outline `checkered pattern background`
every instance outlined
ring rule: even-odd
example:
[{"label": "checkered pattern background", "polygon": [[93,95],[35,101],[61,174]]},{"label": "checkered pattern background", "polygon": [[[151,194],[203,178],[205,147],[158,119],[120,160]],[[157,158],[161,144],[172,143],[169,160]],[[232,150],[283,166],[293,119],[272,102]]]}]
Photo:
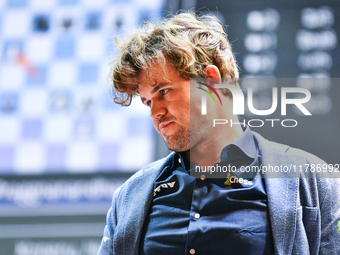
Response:
[{"label": "checkered pattern background", "polygon": [[164,6],[164,0],[0,0],[0,173],[11,174],[76,173],[125,170],[134,171],[152,160],[153,149],[152,126],[148,116],[150,111],[137,100],[128,108],[115,105],[112,101],[108,84],[109,63],[115,55],[113,36],[120,37],[146,19],[156,19],[161,16]]}]

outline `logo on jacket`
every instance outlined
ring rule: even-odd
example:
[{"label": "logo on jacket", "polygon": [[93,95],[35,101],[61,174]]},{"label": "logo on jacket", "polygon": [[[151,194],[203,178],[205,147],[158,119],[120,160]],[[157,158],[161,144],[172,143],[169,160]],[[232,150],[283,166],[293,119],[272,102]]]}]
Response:
[{"label": "logo on jacket", "polygon": [[161,191],[161,189],[173,188],[175,184],[176,181],[172,181],[174,182],[170,182],[161,184],[157,187],[156,188],[155,190],[154,188],[154,195],[152,196],[156,196],[157,193]]},{"label": "logo on jacket", "polygon": [[340,219],[338,222],[338,227],[339,227],[337,231],[340,232]]},{"label": "logo on jacket", "polygon": [[224,183],[224,185],[231,185],[232,183],[230,181],[230,175],[232,174],[228,173],[227,175],[227,179]]},{"label": "logo on jacket", "polygon": [[254,182],[240,177],[235,176],[231,176],[231,175],[229,172],[227,175],[227,179],[224,183],[224,185],[232,185],[234,183],[238,183],[246,185],[253,185]]}]

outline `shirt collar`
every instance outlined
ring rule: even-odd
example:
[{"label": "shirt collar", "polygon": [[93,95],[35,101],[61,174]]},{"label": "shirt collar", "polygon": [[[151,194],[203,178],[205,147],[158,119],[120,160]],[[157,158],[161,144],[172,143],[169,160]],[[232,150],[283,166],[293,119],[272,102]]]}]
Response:
[{"label": "shirt collar", "polygon": [[255,158],[256,156],[256,151],[257,151],[255,142],[253,134],[248,126],[242,126],[242,127],[244,131],[241,136],[239,136],[236,140],[231,143],[235,145],[243,151],[247,156],[251,158]]},{"label": "shirt collar", "polygon": [[184,152],[176,152],[172,158],[172,160],[170,168],[176,167],[176,166],[180,165],[185,169],[187,169],[186,164],[186,163],[188,164],[189,163],[185,162],[186,158],[185,160]]}]

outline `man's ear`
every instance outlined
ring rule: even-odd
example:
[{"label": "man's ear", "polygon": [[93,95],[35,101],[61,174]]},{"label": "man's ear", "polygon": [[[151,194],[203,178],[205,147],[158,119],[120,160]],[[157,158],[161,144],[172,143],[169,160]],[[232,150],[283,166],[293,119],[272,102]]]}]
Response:
[{"label": "man's ear", "polygon": [[210,86],[215,87],[215,84],[220,84],[220,78],[221,78],[219,70],[216,65],[209,65],[204,69],[205,75],[206,73],[206,78],[208,78],[208,81],[207,81]]},{"label": "man's ear", "polygon": [[221,76],[218,68],[216,67],[218,66],[212,65],[208,65],[204,70],[205,73],[207,78],[214,78],[218,79],[222,77]]}]

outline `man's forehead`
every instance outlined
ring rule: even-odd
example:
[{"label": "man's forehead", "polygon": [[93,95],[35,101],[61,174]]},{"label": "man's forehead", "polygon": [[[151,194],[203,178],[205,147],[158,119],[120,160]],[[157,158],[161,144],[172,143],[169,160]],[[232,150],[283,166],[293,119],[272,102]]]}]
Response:
[{"label": "man's forehead", "polygon": [[166,83],[170,82],[170,80],[168,74],[172,72],[171,67],[170,69],[168,65],[163,66],[157,63],[157,64],[152,65],[151,64],[147,70],[141,70],[139,75],[137,79],[139,88],[141,86],[149,86],[153,87],[161,83]]}]

